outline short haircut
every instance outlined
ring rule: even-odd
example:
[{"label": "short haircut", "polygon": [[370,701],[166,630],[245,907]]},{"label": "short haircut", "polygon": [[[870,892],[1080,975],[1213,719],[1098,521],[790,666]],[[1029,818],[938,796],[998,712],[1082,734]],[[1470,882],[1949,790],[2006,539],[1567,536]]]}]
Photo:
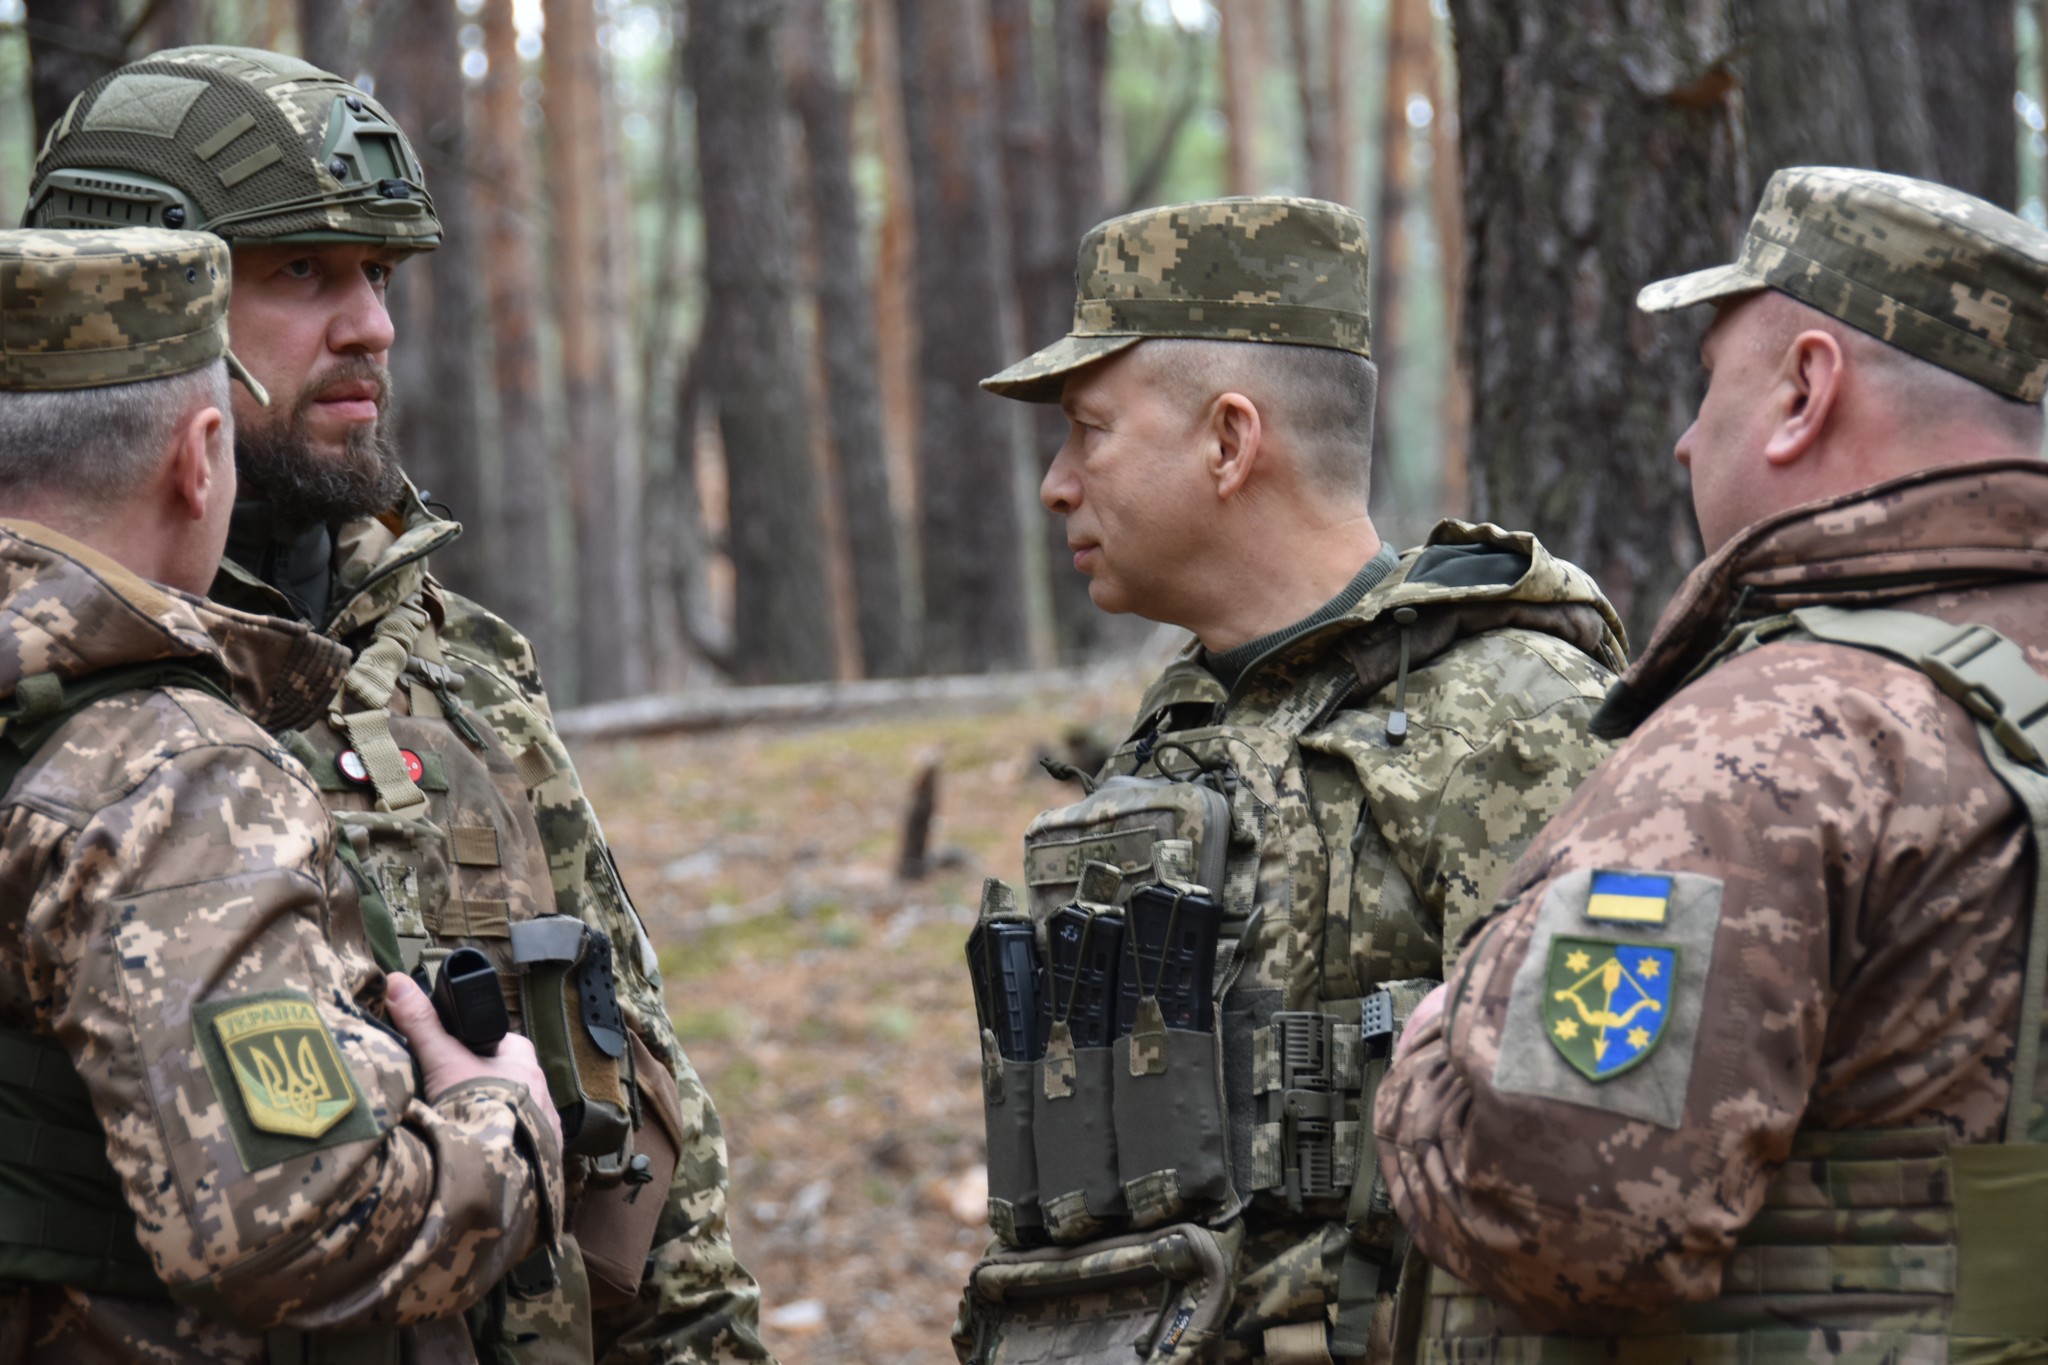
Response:
[{"label": "short haircut", "polygon": [[1369,495],[1378,370],[1370,359],[1345,350],[1292,344],[1153,337],[1139,347],[1148,363],[1151,381],[1173,388],[1190,409],[1204,406],[1221,393],[1239,391],[1259,409],[1261,419],[1302,452],[1306,476],[1321,489],[1365,503]]},{"label": "short haircut", "polygon": [[93,388],[55,391],[0,391],[0,499],[17,499],[30,493],[50,496],[83,506],[111,506],[136,492],[154,474],[179,425],[196,410],[211,405],[227,413],[230,405],[229,379],[224,361],[181,374]]}]

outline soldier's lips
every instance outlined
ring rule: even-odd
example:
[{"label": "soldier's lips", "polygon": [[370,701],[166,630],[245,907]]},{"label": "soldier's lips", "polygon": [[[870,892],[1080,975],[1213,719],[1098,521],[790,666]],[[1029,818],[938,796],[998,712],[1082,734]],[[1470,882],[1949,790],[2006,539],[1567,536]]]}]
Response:
[{"label": "soldier's lips", "polygon": [[1076,570],[1086,572],[1088,567],[1099,554],[1099,545],[1092,544],[1070,545],[1073,563]]},{"label": "soldier's lips", "polygon": [[312,405],[315,410],[332,419],[348,423],[373,422],[378,419],[380,393],[376,385],[366,383],[340,386],[317,395]]}]

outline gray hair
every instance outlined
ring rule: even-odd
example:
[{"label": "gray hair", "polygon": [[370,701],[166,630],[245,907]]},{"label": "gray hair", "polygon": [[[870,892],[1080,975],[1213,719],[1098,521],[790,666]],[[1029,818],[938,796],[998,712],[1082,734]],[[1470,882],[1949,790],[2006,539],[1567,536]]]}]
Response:
[{"label": "gray hair", "polygon": [[230,411],[229,375],[223,360],[186,373],[109,386],[61,391],[0,391],[0,499],[13,500],[34,493],[89,506],[114,505],[134,493],[153,475],[182,421],[206,405]]},{"label": "gray hair", "polygon": [[1309,480],[1331,494],[1354,497],[1362,506],[1369,494],[1378,371],[1372,360],[1351,352],[1304,345],[1154,337],[1138,347],[1150,363],[1149,378],[1178,392],[1190,408],[1205,405],[1222,392],[1237,391],[1253,401],[1264,423],[1280,432],[1301,452]]}]

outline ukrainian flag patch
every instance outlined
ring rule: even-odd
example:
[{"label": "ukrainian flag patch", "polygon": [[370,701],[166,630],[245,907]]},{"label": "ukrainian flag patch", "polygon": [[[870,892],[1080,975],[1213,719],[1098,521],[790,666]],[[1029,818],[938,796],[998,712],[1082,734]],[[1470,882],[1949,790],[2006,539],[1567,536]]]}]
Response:
[{"label": "ukrainian flag patch", "polygon": [[1543,1001],[1544,1027],[1550,1042],[1576,1070],[1593,1082],[1605,1081],[1626,1071],[1645,1059],[1662,1039],[1670,1012],[1678,962],[1677,948],[1559,936],[1552,941]]},{"label": "ukrainian flag patch", "polygon": [[1586,915],[1590,919],[1662,926],[1666,921],[1673,880],[1672,875],[1599,870],[1592,877]]}]

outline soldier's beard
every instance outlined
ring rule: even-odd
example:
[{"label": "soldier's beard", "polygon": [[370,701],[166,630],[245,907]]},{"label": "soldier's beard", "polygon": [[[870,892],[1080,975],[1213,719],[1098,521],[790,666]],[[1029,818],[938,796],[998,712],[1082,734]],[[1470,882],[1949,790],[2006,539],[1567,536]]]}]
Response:
[{"label": "soldier's beard", "polygon": [[[249,493],[266,499],[274,526],[296,531],[321,524],[333,525],[381,512],[398,503],[404,478],[387,432],[390,419],[388,370],[374,361],[355,357],[324,378],[320,386],[303,391],[290,413],[267,414],[265,422],[239,424],[236,431],[237,472]],[[366,380],[377,383],[381,396],[377,421],[351,427],[339,455],[316,452],[307,429],[312,405],[335,386]]]}]

